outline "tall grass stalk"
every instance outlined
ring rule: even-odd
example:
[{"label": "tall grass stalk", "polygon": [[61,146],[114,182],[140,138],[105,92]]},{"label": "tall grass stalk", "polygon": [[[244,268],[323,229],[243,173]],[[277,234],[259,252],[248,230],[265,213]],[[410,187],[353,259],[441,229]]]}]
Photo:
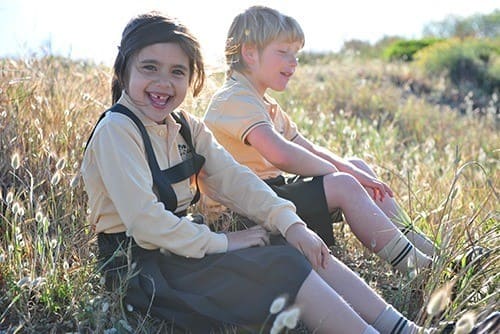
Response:
[{"label": "tall grass stalk", "polygon": [[[450,106],[435,104],[436,96],[451,89],[444,87],[441,78],[427,76],[407,64],[389,64],[378,61],[360,62],[347,58],[300,67],[286,92],[273,94],[308,137],[343,156],[360,156],[373,164],[380,176],[390,184],[408,213],[412,224],[436,240],[442,255],[425,278],[407,277],[394,273],[361,245],[344,224],[334,226],[337,242],[334,253],[362,276],[387,299],[411,318],[427,325],[437,322],[424,311],[433,294],[452,280],[457,289],[456,298],[447,303],[442,317],[457,319],[468,312],[480,313],[497,307],[499,278],[498,165],[500,137],[495,121],[490,118],[461,115]],[[86,195],[79,177],[80,162],[86,140],[98,116],[110,103],[111,68],[55,57],[24,60],[0,59],[0,332],[104,332],[136,332],[140,333],[175,332],[167,324],[152,317],[138,314],[129,306],[122,303],[123,289],[106,293],[102,278],[97,270],[95,236],[87,221]],[[489,249],[489,256],[481,261],[480,270],[473,272],[461,267],[458,275],[452,276],[448,269],[453,259],[471,246],[481,246]],[[213,71],[201,99],[187,99],[183,106],[201,117],[211,95],[223,80],[222,71]],[[228,328],[226,333],[236,333],[238,329]],[[419,279],[425,282],[420,290]]]}]

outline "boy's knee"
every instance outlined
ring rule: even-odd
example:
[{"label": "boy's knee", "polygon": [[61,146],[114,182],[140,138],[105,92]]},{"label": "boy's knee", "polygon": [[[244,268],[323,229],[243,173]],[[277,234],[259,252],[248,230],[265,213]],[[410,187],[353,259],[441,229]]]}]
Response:
[{"label": "boy's knee", "polygon": [[346,189],[346,187],[359,187],[360,185],[358,181],[351,175],[347,173],[341,172],[337,172],[324,176],[324,183],[325,189],[333,188],[334,189]]},{"label": "boy's knee", "polygon": [[363,159],[356,157],[351,157],[353,158],[349,158],[346,160],[358,168],[368,173],[373,176],[376,176],[374,171],[373,170]]},{"label": "boy's knee", "polygon": [[339,172],[337,173],[330,174],[324,177],[324,188],[329,210],[333,210],[339,208],[343,208],[347,204],[352,201],[353,198],[357,198],[358,196],[362,196],[365,191],[362,185],[351,175],[346,173]]},{"label": "boy's knee", "polygon": [[368,164],[362,159],[358,157],[351,157],[347,158],[347,160],[348,162],[353,164],[354,165],[359,168],[366,167],[368,167]]}]

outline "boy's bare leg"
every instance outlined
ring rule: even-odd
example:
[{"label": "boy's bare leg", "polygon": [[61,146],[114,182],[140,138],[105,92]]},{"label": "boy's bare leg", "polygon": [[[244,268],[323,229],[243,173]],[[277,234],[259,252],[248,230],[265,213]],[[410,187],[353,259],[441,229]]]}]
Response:
[{"label": "boy's bare leg", "polygon": [[[374,201],[377,205],[386,215],[392,222],[396,226],[401,230],[412,243],[418,249],[431,258],[435,255],[436,251],[434,243],[424,235],[414,230],[411,226],[411,219],[394,198],[386,196],[382,202],[378,197]],[[350,162],[360,169],[373,176],[378,178],[372,168],[361,159],[349,159]],[[366,189],[373,200],[374,196],[372,189]]]},{"label": "boy's bare leg", "polygon": [[376,253],[382,258],[399,270],[405,272],[428,267],[432,259],[416,248],[412,244],[399,229],[395,226],[381,209],[377,206],[363,186],[353,177],[347,173],[340,173],[329,174],[324,177],[324,188],[328,206],[331,211],[335,208],[341,208],[348,224],[355,235],[366,247]]}]

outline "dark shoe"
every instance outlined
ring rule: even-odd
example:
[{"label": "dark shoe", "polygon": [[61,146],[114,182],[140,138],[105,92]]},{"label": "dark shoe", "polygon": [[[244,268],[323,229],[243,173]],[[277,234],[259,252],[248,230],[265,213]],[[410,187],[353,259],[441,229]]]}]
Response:
[{"label": "dark shoe", "polygon": [[454,332],[455,326],[455,322],[448,322],[439,333],[440,334],[452,334]]},{"label": "dark shoe", "polygon": [[466,252],[466,253],[456,257],[452,262],[451,267],[452,275],[456,277],[456,281],[452,289],[451,299],[455,300],[458,293],[462,288],[471,282],[470,280],[481,270],[481,266],[484,262],[489,256],[492,251],[480,246],[473,246],[473,247]]},{"label": "dark shoe", "polygon": [[490,314],[487,318],[476,324],[472,330],[469,334],[496,334],[500,333],[500,313],[499,311],[495,311]]},{"label": "dark shoe", "polygon": [[[468,334],[496,334],[500,333],[500,312],[496,311],[490,314],[487,318],[476,324],[473,328]],[[455,322],[447,322],[438,334],[451,334],[455,332],[456,324]]]},{"label": "dark shoe", "polygon": [[483,260],[489,256],[490,250],[487,249],[480,246],[474,246],[464,254],[460,255],[455,258],[452,263],[452,269],[455,274],[457,274],[464,270],[465,271],[472,269],[475,271],[480,268],[480,265]]}]

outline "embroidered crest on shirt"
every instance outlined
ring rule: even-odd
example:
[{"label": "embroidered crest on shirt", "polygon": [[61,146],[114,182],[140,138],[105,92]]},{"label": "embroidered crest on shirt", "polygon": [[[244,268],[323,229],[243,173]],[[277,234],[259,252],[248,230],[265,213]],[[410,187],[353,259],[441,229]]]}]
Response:
[{"label": "embroidered crest on shirt", "polygon": [[191,157],[192,155],[191,149],[185,144],[178,144],[178,150],[182,160],[185,160]]}]

